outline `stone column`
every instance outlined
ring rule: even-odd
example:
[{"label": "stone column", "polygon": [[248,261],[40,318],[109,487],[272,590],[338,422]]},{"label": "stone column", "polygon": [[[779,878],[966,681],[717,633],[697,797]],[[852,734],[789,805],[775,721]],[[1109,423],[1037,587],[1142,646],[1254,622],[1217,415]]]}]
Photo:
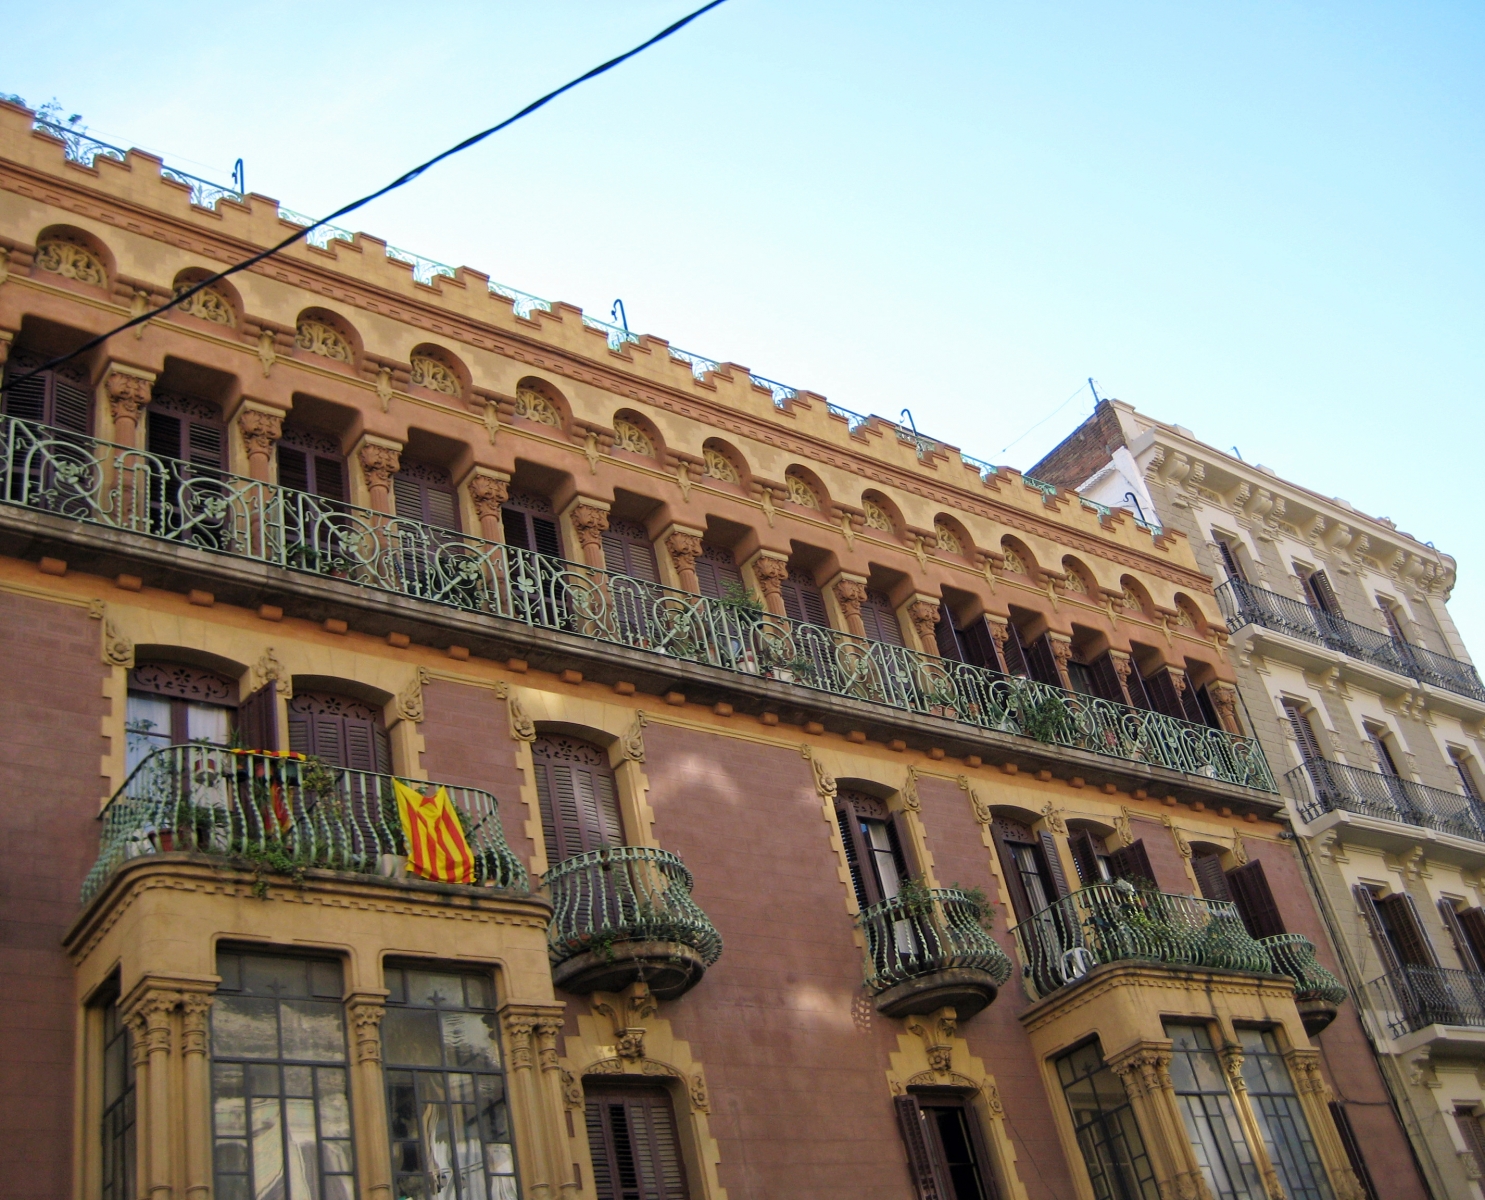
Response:
[{"label": "stone column", "polygon": [[113,427],[113,442],[131,448],[137,445],[138,424],[141,415],[151,398],[154,375],[110,363],[104,382],[104,389],[108,397]]},{"label": "stone column", "polygon": [[1218,1053],[1234,1102],[1234,1107],[1265,1188],[1271,1200],[1288,1200],[1264,1141],[1263,1132],[1253,1111],[1242,1069],[1245,1056],[1240,1044],[1230,1043],[1220,1049]]},{"label": "stone column", "polygon": [[1208,684],[1208,692],[1224,729],[1233,735],[1242,736],[1242,728],[1237,716],[1237,691],[1233,685],[1219,681]]},{"label": "stone column", "polygon": [[675,566],[681,589],[693,593],[700,593],[699,582],[695,567],[696,559],[702,554],[703,546],[699,533],[678,527],[672,530],[665,539],[665,545]]},{"label": "stone column", "polygon": [[538,1017],[535,1027],[541,1076],[541,1093],[542,1107],[540,1119],[549,1136],[553,1153],[552,1176],[564,1198],[577,1196],[580,1189],[572,1171],[571,1156],[567,1151],[565,1133],[565,1107],[561,1071],[555,1042],[565,1023],[560,1013],[549,1013]]},{"label": "stone column", "polygon": [[1010,665],[1006,650],[1010,635],[1008,618],[998,616],[987,613],[984,614],[992,640],[995,644],[998,657],[1002,668],[1009,672]]},{"label": "stone column", "polygon": [[248,458],[248,473],[250,478],[269,483],[272,473],[271,465],[276,444],[282,433],[283,413],[250,405],[246,402],[238,416],[237,422]]},{"label": "stone column", "polygon": [[134,1195],[143,1197],[149,1194],[149,1172],[150,1162],[149,1147],[152,1131],[148,1107],[144,1100],[148,1097],[150,1049],[146,1018],[135,1008],[121,1018],[129,1028],[131,1057],[135,1076],[135,1103],[136,1107],[135,1130]]},{"label": "stone column", "polygon": [[1190,685],[1184,669],[1172,665],[1167,668],[1168,673],[1176,693],[1178,701],[1182,706],[1184,712],[1185,694]]},{"label": "stone column", "polygon": [[507,1087],[511,1105],[512,1124],[517,1138],[517,1161],[522,1164],[522,1193],[536,1200],[554,1200],[557,1194],[551,1171],[552,1159],[538,1080],[533,1069],[532,1034],[539,1018],[530,1011],[508,1008],[502,1012],[508,1049]]},{"label": "stone column", "polygon": [[1134,667],[1131,654],[1125,651],[1110,649],[1109,654],[1123,694],[1124,703],[1133,706],[1133,702],[1128,683],[1129,676]]},{"label": "stone column", "polygon": [[390,1200],[392,1193],[388,1120],[383,1076],[380,1025],[385,1013],[385,999],[383,994],[353,993],[347,1001],[346,1010],[353,1037],[354,1063],[349,1085],[353,1115],[357,1165],[362,1195],[370,1200]]},{"label": "stone column", "polygon": [[1319,1049],[1292,1047],[1283,1054],[1323,1163],[1328,1173],[1337,1200],[1365,1200],[1366,1194],[1350,1165],[1350,1160],[1330,1113],[1329,1104],[1333,1097],[1321,1071],[1321,1057]]},{"label": "stone column", "polygon": [[936,629],[941,613],[941,602],[938,598],[924,594],[915,594],[912,598],[907,610],[908,616],[919,643],[918,649],[926,654],[938,655],[938,648]]},{"label": "stone column", "polygon": [[1169,1069],[1173,1054],[1168,1047],[1146,1042],[1139,1042],[1109,1061],[1109,1066],[1122,1081],[1146,1144],[1146,1148],[1160,1193],[1188,1200],[1212,1200],[1211,1193],[1202,1174],[1179,1112]]},{"label": "stone column", "polygon": [[509,497],[509,477],[483,468],[476,468],[468,483],[469,492],[480,524],[481,537],[488,541],[504,541],[501,508]]},{"label": "stone column", "polygon": [[182,999],[182,1044],[183,1066],[182,1076],[184,1109],[183,1133],[185,1147],[186,1193],[188,1200],[209,1200],[212,1188],[212,1169],[209,1070],[207,1056],[208,1020],[213,995],[188,991]]},{"label": "stone column", "polygon": [[171,1062],[173,1047],[173,1015],[182,1000],[179,991],[146,987],[131,1004],[127,1018],[136,1041],[136,1054],[142,1045],[143,1073],[136,1075],[136,1144],[141,1163],[144,1186],[141,1196],[153,1200],[174,1200],[176,1193],[173,1176],[171,1113]]},{"label": "stone column", "polygon": [[864,580],[854,577],[842,575],[838,578],[832,589],[839,606],[848,632],[858,637],[865,637],[866,633],[860,611],[868,595]]},{"label": "stone column", "polygon": [[764,602],[769,612],[780,617],[786,616],[782,595],[782,586],[788,575],[787,560],[761,552],[752,562],[753,571],[763,595]]},{"label": "stone column", "polygon": [[1073,650],[1070,636],[1049,630],[1048,638],[1062,686],[1069,691],[1073,690],[1068,665],[1072,658]]},{"label": "stone column", "polygon": [[358,456],[369,493],[369,507],[377,511],[390,514],[393,510],[391,497],[392,477],[400,468],[400,448],[389,444],[367,441],[362,444]]},{"label": "stone column", "polygon": [[584,562],[590,567],[600,570],[605,569],[605,559],[601,536],[608,529],[609,515],[606,509],[580,499],[569,508],[567,514],[583,553]]}]

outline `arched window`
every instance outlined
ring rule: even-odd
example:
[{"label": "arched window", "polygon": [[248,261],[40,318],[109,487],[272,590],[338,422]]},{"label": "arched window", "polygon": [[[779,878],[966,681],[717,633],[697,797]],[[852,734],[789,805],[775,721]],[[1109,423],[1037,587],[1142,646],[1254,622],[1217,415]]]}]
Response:
[{"label": "arched window", "polygon": [[291,751],[318,756],[330,766],[352,770],[390,774],[392,769],[389,739],[380,710],[363,702],[330,693],[306,692],[296,694],[288,704],[289,746]]},{"label": "arched window", "polygon": [[1017,918],[1023,921],[1042,911],[1069,891],[1053,835],[1048,831],[1033,832],[1030,827],[1011,817],[995,815],[991,829]]},{"label": "arched window", "polygon": [[615,782],[606,752],[589,743],[563,735],[539,736],[531,749],[549,866],[603,846],[623,844],[623,836]]},{"label": "arched window", "polygon": [[790,568],[781,589],[786,615],[793,620],[828,628],[829,624],[823,595],[811,576],[798,569]]},{"label": "arched window", "polygon": [[904,850],[903,841],[894,816],[890,814],[884,801],[857,791],[841,789],[836,798],[837,818],[858,904],[863,909],[895,897],[911,873]]},{"label": "arched window", "polygon": [[237,710],[237,683],[215,672],[180,663],[142,663],[130,671],[126,707],[126,766],[130,771],[154,749],[194,742],[226,745],[232,736]]},{"label": "arched window", "polygon": [[651,583],[659,583],[659,572],[655,552],[643,526],[637,523],[610,518],[608,528],[601,534],[605,565],[609,571]]},{"label": "arched window", "polygon": [[901,625],[886,595],[875,591],[868,591],[859,611],[867,637],[872,640],[896,646],[905,646]]},{"label": "arched window", "polygon": [[512,493],[502,508],[503,537],[507,544],[517,548],[559,558],[563,557],[560,534],[550,501],[543,497],[529,493]]},{"label": "arched window", "polygon": [[409,462],[404,459],[399,470],[393,477],[393,489],[396,512],[398,517],[417,521],[443,529],[456,531],[460,529],[459,510],[457,495],[448,471],[444,468],[420,462]]},{"label": "arched window", "polygon": [[714,599],[721,599],[731,591],[738,591],[744,587],[742,576],[731,551],[723,547],[704,543],[702,553],[694,563],[701,595]]},{"label": "arched window", "polygon": [[13,354],[5,367],[6,389],[0,397],[0,410],[9,417],[86,434],[91,430],[92,397],[85,368],[75,361],[41,373],[21,383],[10,383],[38,368],[46,359],[39,356]]}]

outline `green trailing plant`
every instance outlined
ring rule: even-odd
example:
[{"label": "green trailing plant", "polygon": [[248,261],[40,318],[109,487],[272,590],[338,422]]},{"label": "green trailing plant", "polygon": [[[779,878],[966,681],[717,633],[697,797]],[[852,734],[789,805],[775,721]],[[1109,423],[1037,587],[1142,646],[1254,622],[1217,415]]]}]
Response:
[{"label": "green trailing plant", "polygon": [[1054,742],[1065,735],[1072,721],[1072,713],[1063,697],[1050,691],[1039,693],[1029,691],[1021,699],[1018,715],[1022,732],[1033,739],[1044,742]]},{"label": "green trailing plant", "polygon": [[956,882],[950,884],[950,888],[963,894],[967,901],[975,908],[977,919],[982,928],[990,930],[997,910],[989,900],[982,888],[976,885],[967,887]]},{"label": "green trailing plant", "polygon": [[729,580],[724,586],[719,602],[738,610],[740,615],[744,613],[762,614],[765,606],[752,590],[734,580]]}]

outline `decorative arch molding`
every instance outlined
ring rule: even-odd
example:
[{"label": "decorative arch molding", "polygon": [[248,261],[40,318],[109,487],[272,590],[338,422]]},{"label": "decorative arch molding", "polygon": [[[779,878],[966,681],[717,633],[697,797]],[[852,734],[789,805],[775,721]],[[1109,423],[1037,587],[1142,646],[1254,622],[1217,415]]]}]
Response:
[{"label": "decorative arch molding", "polygon": [[472,379],[468,368],[456,355],[442,347],[431,343],[423,343],[414,347],[409,358],[409,384],[460,400],[471,393]]},{"label": "decorative arch molding", "polygon": [[552,384],[533,376],[527,376],[518,381],[512,413],[514,418],[545,426],[564,434],[568,430],[571,412],[570,407],[564,396]]},{"label": "decorative arch molding", "polygon": [[1174,604],[1176,615],[1171,622],[1175,626],[1188,629],[1198,636],[1203,637],[1207,635],[1208,624],[1199,606],[1190,596],[1183,592],[1177,592],[1174,597]]},{"label": "decorative arch molding", "polygon": [[905,523],[899,508],[890,498],[880,491],[868,490],[862,494],[862,505],[865,527],[892,536],[899,536],[905,527]]},{"label": "decorative arch molding", "polygon": [[[670,1095],[688,1178],[697,1200],[726,1200],[727,1194],[718,1181],[719,1147],[709,1128],[710,1098],[703,1065],[693,1057],[689,1043],[675,1036],[670,1021],[659,1015],[659,1005],[642,981],[619,993],[593,992],[589,1002],[591,1012],[577,1015],[578,1034],[562,1038],[565,1052],[559,1059],[564,1103],[570,1112],[584,1107],[584,1079],[630,1079],[664,1083]],[[571,1144],[577,1161],[589,1160],[586,1123],[579,1117],[571,1121]]]},{"label": "decorative arch molding", "polygon": [[1126,574],[1120,577],[1120,585],[1123,595],[1123,607],[1126,612],[1131,612],[1151,620],[1155,620],[1155,608],[1153,600],[1147,588],[1132,575]]},{"label": "decorative arch molding", "polygon": [[1002,570],[1006,573],[1023,576],[1034,581],[1038,578],[1038,563],[1027,546],[1021,539],[1010,536],[1002,536],[1000,546],[1003,562]]},{"label": "decorative arch molding", "polygon": [[933,518],[933,527],[937,550],[940,555],[973,560],[976,548],[972,537],[966,525],[956,517],[946,512],[940,512]]},{"label": "decorative arch molding", "polygon": [[1060,560],[1064,575],[1063,590],[1068,593],[1083,596],[1093,603],[1100,603],[1101,590],[1091,569],[1078,556],[1066,555]]},{"label": "decorative arch molding", "polygon": [[[227,328],[240,327],[243,309],[240,294],[228,281],[219,280],[195,294],[177,306],[175,311]],[[177,273],[172,285],[172,295],[179,295],[210,276],[212,272],[204,268],[187,268]]]},{"label": "decorative arch molding", "polygon": [[37,271],[50,274],[82,284],[107,290],[114,275],[115,266],[113,256],[101,240],[84,230],[68,225],[54,225],[45,228],[38,234],[33,264]]},{"label": "decorative arch molding", "polygon": [[295,322],[295,343],[296,349],[354,369],[360,357],[361,346],[359,337],[346,319],[327,309],[312,307],[301,311]]},{"label": "decorative arch molding", "polygon": [[612,448],[649,459],[662,461],[665,456],[664,441],[657,426],[647,417],[632,409],[620,409],[614,413],[612,421],[614,438]]},{"label": "decorative arch molding", "polygon": [[828,513],[831,507],[830,499],[827,491],[816,473],[801,464],[792,464],[785,470],[785,499],[801,507]]},{"label": "decorative arch molding", "polygon": [[730,443],[718,438],[707,438],[702,447],[703,462],[702,473],[710,482],[744,486],[752,479],[746,458]]}]

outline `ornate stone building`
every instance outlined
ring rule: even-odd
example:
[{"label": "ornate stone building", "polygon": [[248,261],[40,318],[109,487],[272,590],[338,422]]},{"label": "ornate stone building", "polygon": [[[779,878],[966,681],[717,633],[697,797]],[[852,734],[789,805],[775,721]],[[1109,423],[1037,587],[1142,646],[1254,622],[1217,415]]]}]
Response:
[{"label": "ornate stone building", "polygon": [[1390,1111],[1363,1099],[1372,1068],[1286,828],[1285,802],[1237,701],[1223,615],[1188,539],[798,390],[348,232],[328,231],[59,366],[42,365],[287,233],[299,219],[263,196],[240,196],[0,106],[0,346],[6,351],[0,525],[7,923],[0,952],[6,1135],[26,1150],[14,1197],[634,1198],[919,1197],[930,1200],[1423,1196]]},{"label": "ornate stone building", "polygon": [[1477,1070],[1485,1043],[1485,927],[1481,871],[1485,866],[1485,810],[1481,806],[1485,691],[1447,610],[1456,562],[1383,518],[1374,518],[1203,443],[1182,426],[1164,425],[1117,401],[1105,403],[1033,471],[1113,504],[1137,505],[1189,539],[1202,568],[1220,581],[1216,593],[1232,637],[1246,716],[1279,775],[1311,883],[1322,904],[1358,1008],[1430,1186],[1437,1196],[1480,1197],[1484,1154],[1485,1081]]}]

